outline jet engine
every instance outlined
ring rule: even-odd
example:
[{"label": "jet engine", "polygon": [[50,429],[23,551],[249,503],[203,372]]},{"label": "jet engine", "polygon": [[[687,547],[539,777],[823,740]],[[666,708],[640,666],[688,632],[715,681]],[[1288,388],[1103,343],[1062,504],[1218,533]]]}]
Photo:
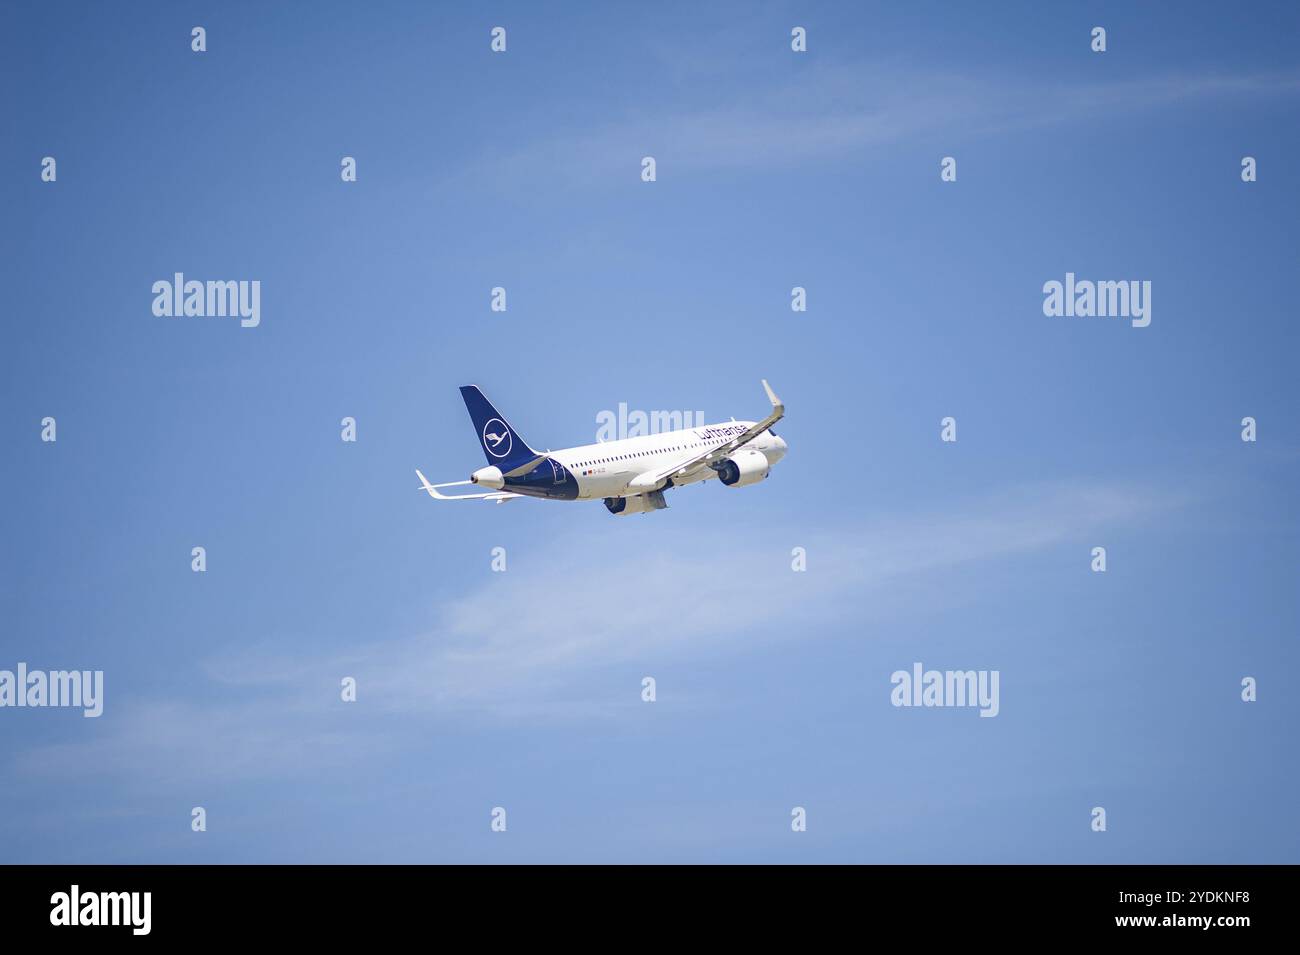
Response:
[{"label": "jet engine", "polygon": [[662,491],[628,497],[609,497],[604,499],[604,504],[612,515],[626,515],[649,512],[654,510],[663,509],[668,506]]},{"label": "jet engine", "polygon": [[767,457],[757,450],[742,448],[726,459],[714,466],[717,471],[722,484],[729,487],[743,487],[757,483],[768,476],[770,467]]}]

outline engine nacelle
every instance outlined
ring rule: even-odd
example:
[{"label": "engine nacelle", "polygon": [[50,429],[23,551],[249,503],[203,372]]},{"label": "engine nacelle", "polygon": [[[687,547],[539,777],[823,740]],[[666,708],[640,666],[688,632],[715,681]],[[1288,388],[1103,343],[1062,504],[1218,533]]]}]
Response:
[{"label": "engine nacelle", "polygon": [[742,448],[721,463],[717,468],[720,481],[724,485],[730,487],[743,487],[757,483],[768,476],[770,467],[767,457],[757,450]]},{"label": "engine nacelle", "polygon": [[477,470],[471,474],[470,479],[472,483],[496,490],[504,489],[505,483],[504,476],[500,469],[494,466],[489,466]]},{"label": "engine nacelle", "polygon": [[649,493],[627,497],[609,497],[604,499],[605,505],[611,514],[618,515],[626,515],[642,513],[667,508],[667,503],[661,490]]}]

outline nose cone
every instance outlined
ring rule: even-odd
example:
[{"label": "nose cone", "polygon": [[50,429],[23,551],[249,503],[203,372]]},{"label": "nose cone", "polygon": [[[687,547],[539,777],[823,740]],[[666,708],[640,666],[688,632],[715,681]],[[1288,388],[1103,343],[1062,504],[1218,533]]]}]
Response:
[{"label": "nose cone", "polygon": [[786,441],[782,438],[776,435],[772,435],[771,455],[773,464],[780,460],[786,455],[788,448]]}]

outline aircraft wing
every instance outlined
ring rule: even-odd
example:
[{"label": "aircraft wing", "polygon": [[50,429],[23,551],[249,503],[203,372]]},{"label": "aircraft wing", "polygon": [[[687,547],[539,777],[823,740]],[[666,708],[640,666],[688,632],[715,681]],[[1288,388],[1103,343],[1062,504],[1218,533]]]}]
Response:
[{"label": "aircraft wing", "polygon": [[420,470],[416,468],[416,472],[421,482],[421,489],[425,490],[431,497],[441,500],[491,500],[499,503],[511,499],[524,496],[513,492],[495,491],[486,493],[468,494],[441,494],[438,489],[457,486],[471,485],[472,481],[461,481],[445,483],[436,485],[429,483]]},{"label": "aircraft wing", "polygon": [[658,483],[666,479],[684,476],[702,467],[709,466],[725,458],[737,449],[746,444],[771,427],[784,416],[784,407],[765,379],[761,381],[773,410],[768,416],[725,443],[669,468],[640,475],[629,485],[646,486],[648,490],[656,488]]}]

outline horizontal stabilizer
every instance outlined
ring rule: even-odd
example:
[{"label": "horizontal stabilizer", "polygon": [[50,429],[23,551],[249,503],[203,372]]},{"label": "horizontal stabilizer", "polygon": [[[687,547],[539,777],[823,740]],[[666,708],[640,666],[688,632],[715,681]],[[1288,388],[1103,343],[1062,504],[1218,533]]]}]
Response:
[{"label": "horizontal stabilizer", "polygon": [[419,469],[415,469],[421,484],[421,489],[425,490],[431,497],[440,500],[490,500],[500,502],[521,496],[515,493],[499,491],[485,493],[465,494],[445,494],[439,493],[439,489],[460,486],[473,485],[471,481],[460,481],[437,484],[431,484]]}]

